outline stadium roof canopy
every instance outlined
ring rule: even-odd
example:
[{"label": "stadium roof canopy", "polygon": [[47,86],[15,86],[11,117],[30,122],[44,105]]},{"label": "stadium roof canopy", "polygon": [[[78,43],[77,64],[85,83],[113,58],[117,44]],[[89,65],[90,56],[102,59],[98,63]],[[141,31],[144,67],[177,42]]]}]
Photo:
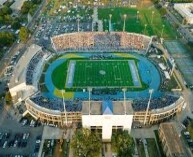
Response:
[{"label": "stadium roof canopy", "polygon": [[103,101],[102,104],[102,113],[104,114],[108,114],[112,115],[113,113],[113,106],[112,101]]}]

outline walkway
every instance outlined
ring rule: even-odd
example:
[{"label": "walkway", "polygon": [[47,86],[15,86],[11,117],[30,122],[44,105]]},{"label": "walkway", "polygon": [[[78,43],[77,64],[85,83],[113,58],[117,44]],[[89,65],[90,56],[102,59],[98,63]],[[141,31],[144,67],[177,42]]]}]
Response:
[{"label": "walkway", "polygon": [[99,20],[98,17],[98,8],[96,7],[94,7],[93,16],[93,23],[98,23],[98,30],[99,32],[103,32],[103,24],[102,20]]}]

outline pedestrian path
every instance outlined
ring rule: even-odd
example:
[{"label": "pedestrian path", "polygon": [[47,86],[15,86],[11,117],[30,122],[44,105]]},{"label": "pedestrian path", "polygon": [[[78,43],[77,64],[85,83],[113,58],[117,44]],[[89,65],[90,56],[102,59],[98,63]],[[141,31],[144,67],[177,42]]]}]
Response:
[{"label": "pedestrian path", "polygon": [[143,143],[145,152],[146,157],[150,157],[149,156],[147,148],[147,143],[146,139],[143,139]]},{"label": "pedestrian path", "polygon": [[96,7],[94,7],[93,16],[93,23],[98,23],[98,31],[101,32],[103,31],[103,24],[102,20],[99,20],[98,17],[98,8]]}]

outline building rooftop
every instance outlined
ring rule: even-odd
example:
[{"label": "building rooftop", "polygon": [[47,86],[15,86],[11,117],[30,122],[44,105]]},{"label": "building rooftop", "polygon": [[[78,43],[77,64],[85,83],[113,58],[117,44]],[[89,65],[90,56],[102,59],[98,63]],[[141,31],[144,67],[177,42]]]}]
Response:
[{"label": "building rooftop", "polygon": [[168,146],[168,147],[170,150],[171,154],[173,154],[173,156],[180,157],[184,157],[184,150],[182,145],[181,140],[175,128],[173,123],[169,122],[165,123],[161,123],[160,125],[160,128],[164,135],[166,139]]},{"label": "building rooftop", "polygon": [[174,3],[174,7],[183,17],[192,18],[193,18],[192,10],[193,8],[193,3],[176,3],[175,5]]},{"label": "building rooftop", "polygon": [[0,0],[0,5],[2,5],[8,0]]},{"label": "building rooftop", "polygon": [[11,77],[11,79],[9,85],[10,88],[14,88],[16,86],[26,82],[25,77],[26,79],[25,74],[26,76],[26,71],[25,71],[28,64],[33,56],[39,51],[41,51],[41,47],[37,45],[34,45],[34,44],[29,47],[28,48],[25,52],[23,56],[22,56],[14,69],[14,71],[12,75],[15,77]]},{"label": "building rooftop", "polygon": [[11,6],[10,5],[11,9],[15,10],[19,10],[17,11],[21,10],[21,6],[22,7],[24,2],[28,0],[15,0],[15,1]]},{"label": "building rooftop", "polygon": [[[126,104],[126,112],[125,111],[124,102],[122,101],[91,101],[90,104],[90,114],[93,115],[103,115],[107,114],[116,115],[124,115],[125,113],[128,115],[129,115],[133,113],[133,110],[131,105],[131,101],[126,101],[125,106]],[[82,113],[86,115],[89,114],[89,101],[83,101],[82,104]]]}]

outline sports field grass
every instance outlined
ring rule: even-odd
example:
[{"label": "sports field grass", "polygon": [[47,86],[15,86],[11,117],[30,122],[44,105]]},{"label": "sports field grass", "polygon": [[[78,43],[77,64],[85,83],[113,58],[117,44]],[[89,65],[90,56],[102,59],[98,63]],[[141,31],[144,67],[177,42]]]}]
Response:
[{"label": "sports field grass", "polygon": [[[100,8],[98,9],[98,13],[99,19],[103,20],[103,24],[104,30],[108,30],[109,24],[108,19],[109,21],[109,14],[112,14],[112,29],[115,31],[122,31],[123,29],[123,15],[126,14],[127,16],[126,21],[126,25],[125,30],[129,32],[142,33],[142,34],[151,35],[149,36],[154,35],[161,36],[161,34],[163,26],[164,25],[163,33],[162,37],[166,38],[167,39],[172,39],[176,38],[176,33],[173,28],[166,19],[162,18],[158,10],[152,6],[148,8]],[[145,25],[147,25],[146,27],[145,29]],[[152,17],[153,14],[153,19]]]},{"label": "sports field grass", "polygon": [[76,61],[76,66],[75,70],[73,83],[73,87],[89,87],[87,86],[96,87],[124,87],[133,86],[133,82],[130,69],[129,66],[128,61],[124,60],[114,60],[108,61],[110,60],[86,60],[88,61],[78,60],[80,61]]},{"label": "sports field grass", "polygon": [[[146,88],[146,86],[142,81],[141,83],[140,75],[138,72],[137,66],[135,65],[137,61],[135,58],[107,60],[90,60],[86,58],[79,58],[75,59],[68,59],[63,63],[53,70],[52,75],[52,81],[57,90],[65,89],[68,91],[72,91],[89,87],[116,88],[120,88],[124,87],[138,90]],[[72,60],[76,62],[73,78],[73,82],[72,86],[67,88],[67,82],[69,75],[68,71],[69,65]],[[133,81],[133,75],[130,69],[130,64],[128,63],[128,59],[129,60],[134,62],[134,67],[136,74],[135,80],[136,79],[137,79],[138,85],[134,84],[137,83]]]}]

